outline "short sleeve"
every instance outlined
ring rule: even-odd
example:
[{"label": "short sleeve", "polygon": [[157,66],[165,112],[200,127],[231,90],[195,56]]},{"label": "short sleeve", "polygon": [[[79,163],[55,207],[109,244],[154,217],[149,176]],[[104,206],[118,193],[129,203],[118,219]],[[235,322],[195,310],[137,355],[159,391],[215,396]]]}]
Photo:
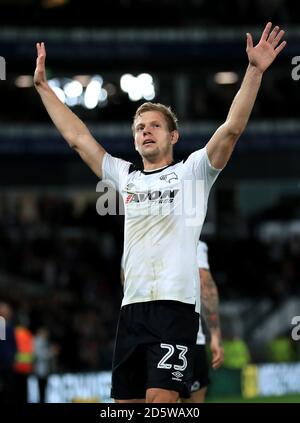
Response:
[{"label": "short sleeve", "polygon": [[108,153],[106,153],[103,158],[102,167],[102,180],[108,180],[114,183],[116,188],[120,193],[121,189],[121,184],[125,181],[128,174],[131,163],[121,159],[113,157]]},{"label": "short sleeve", "polygon": [[204,269],[208,270],[210,269],[209,265],[208,256],[208,249],[207,244],[201,241],[199,241],[197,247],[197,259],[198,267]]},{"label": "short sleeve", "polygon": [[186,161],[187,165],[191,167],[192,172],[196,179],[203,180],[209,191],[222,169],[217,169],[212,166],[209,160],[206,147],[201,149],[194,152],[190,155]]}]

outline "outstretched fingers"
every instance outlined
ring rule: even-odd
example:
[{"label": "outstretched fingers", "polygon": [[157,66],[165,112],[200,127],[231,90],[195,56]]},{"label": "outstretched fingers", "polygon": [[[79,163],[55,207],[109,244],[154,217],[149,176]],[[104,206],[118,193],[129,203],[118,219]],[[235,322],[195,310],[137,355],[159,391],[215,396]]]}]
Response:
[{"label": "outstretched fingers", "polygon": [[285,32],[284,30],[280,30],[277,34],[277,35],[274,39],[272,43],[272,46],[275,48],[279,43],[283,36]]},{"label": "outstretched fingers", "polygon": [[253,47],[253,42],[252,35],[249,33],[245,34],[247,35],[247,49],[249,49]]},{"label": "outstretched fingers", "polygon": [[36,43],[37,53],[38,56],[40,56],[41,52],[41,43]]},{"label": "outstretched fingers", "polygon": [[43,42],[41,43],[36,43],[37,55],[36,64],[36,68],[34,74],[34,78],[33,78],[35,86],[38,87],[42,82],[46,80],[45,64],[46,52],[44,43]]},{"label": "outstretched fingers", "polygon": [[42,43],[36,43],[37,51],[37,53],[38,57],[43,56],[45,57],[46,56],[46,52],[44,42],[40,42]]},{"label": "outstretched fingers", "polygon": [[268,22],[262,34],[261,39],[261,40],[266,41],[268,37],[272,26],[272,22]]},{"label": "outstretched fingers", "polygon": [[275,47],[275,52],[277,56],[282,50],[283,50],[287,43],[288,42],[284,41],[276,48]]},{"label": "outstretched fingers", "polygon": [[283,50],[287,43],[284,41],[279,44],[281,40],[285,33],[285,31],[284,30],[280,30],[280,26],[275,26],[271,32],[272,24],[271,22],[268,22],[263,32],[261,39],[269,43],[273,47],[276,54],[277,55]]},{"label": "outstretched fingers", "polygon": [[279,30],[279,26],[275,26],[271,32],[267,40],[270,44],[272,44],[274,40],[277,35]]},{"label": "outstretched fingers", "polygon": [[47,56],[46,55],[45,45],[43,41],[41,44],[41,53],[43,56]]}]

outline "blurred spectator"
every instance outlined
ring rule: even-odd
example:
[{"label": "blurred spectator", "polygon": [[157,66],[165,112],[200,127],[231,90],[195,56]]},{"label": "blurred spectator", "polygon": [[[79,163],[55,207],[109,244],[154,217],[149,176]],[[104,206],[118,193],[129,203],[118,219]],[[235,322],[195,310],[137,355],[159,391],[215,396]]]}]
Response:
[{"label": "blurred spectator", "polygon": [[240,369],[250,363],[251,359],[249,349],[246,343],[243,339],[238,337],[235,337],[231,339],[224,340],[224,361],[223,366],[230,368]]},{"label": "blurred spectator", "polygon": [[296,353],[293,348],[293,344],[291,338],[287,336],[282,336],[274,339],[268,342],[267,346],[268,356],[268,360],[275,363],[286,362],[292,362],[296,360]]},{"label": "blurred spectator", "polygon": [[33,370],[38,379],[40,395],[40,402],[43,403],[45,402],[45,389],[48,375],[56,370],[56,366],[55,361],[56,357],[59,353],[59,348],[57,344],[51,344],[49,337],[49,330],[45,327],[40,327],[36,332],[34,339],[34,353]]},{"label": "blurred spectator", "polygon": [[12,316],[13,312],[11,306],[5,302],[0,302],[0,316],[5,319],[6,339],[4,340],[0,340],[0,404],[5,404],[14,402],[14,390],[15,384],[14,365],[17,348],[14,330],[14,325],[12,320]]},{"label": "blurred spectator", "polygon": [[26,326],[22,325],[23,326],[16,326],[15,330],[15,334],[17,346],[17,353],[15,359],[16,384],[16,388],[15,395],[17,403],[27,403],[27,377],[32,373],[33,369],[33,353],[34,349],[33,340],[33,334]]}]

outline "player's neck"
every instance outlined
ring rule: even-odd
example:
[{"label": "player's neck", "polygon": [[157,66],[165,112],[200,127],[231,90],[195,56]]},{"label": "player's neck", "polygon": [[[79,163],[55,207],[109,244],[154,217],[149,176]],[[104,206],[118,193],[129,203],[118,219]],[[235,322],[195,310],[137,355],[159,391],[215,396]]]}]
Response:
[{"label": "player's neck", "polygon": [[159,161],[151,162],[144,159],[143,162],[144,167],[144,171],[150,171],[163,169],[163,168],[168,166],[173,163],[173,157],[167,159],[165,158]]}]

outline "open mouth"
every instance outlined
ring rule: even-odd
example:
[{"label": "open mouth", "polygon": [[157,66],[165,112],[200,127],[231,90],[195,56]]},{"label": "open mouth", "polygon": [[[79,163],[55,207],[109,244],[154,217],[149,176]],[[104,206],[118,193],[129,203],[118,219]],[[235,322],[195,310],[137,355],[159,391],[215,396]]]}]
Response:
[{"label": "open mouth", "polygon": [[143,145],[156,144],[154,143],[156,142],[151,139],[146,139],[143,143]]}]

